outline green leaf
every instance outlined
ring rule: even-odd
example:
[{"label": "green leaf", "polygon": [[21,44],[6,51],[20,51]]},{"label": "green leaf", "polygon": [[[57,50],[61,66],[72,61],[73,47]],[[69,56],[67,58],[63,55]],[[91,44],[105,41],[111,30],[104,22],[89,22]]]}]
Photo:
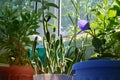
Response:
[{"label": "green leaf", "polygon": [[49,44],[50,40],[50,33],[51,32],[47,31],[46,36],[47,41]]},{"label": "green leaf", "polygon": [[47,21],[46,19],[47,23],[51,18],[51,16],[48,16]]},{"label": "green leaf", "polygon": [[98,23],[96,22],[93,23],[92,24],[91,22],[90,27],[95,28],[98,26]]},{"label": "green leaf", "polygon": [[93,45],[95,49],[99,50],[100,49],[102,45],[102,41],[98,38],[97,37],[93,37],[92,41],[92,45]]},{"label": "green leaf", "polygon": [[93,11],[93,12],[98,10],[96,8],[92,8],[91,11]]},{"label": "green leaf", "polygon": [[23,40],[23,42],[27,43],[25,44],[28,45],[30,41],[30,39],[28,37],[24,37]]},{"label": "green leaf", "polygon": [[108,13],[108,17],[115,17],[117,15],[117,11],[113,9],[109,9]]},{"label": "green leaf", "polygon": [[45,17],[49,18],[47,17],[51,16],[51,18],[57,19],[57,18],[54,14],[50,12],[46,12],[46,13]]},{"label": "green leaf", "polygon": [[29,0],[32,1],[41,2],[41,0]]},{"label": "green leaf", "polygon": [[52,3],[47,3],[44,5],[52,7],[59,8],[56,4]]},{"label": "green leaf", "polygon": [[99,20],[104,21],[104,16],[105,18],[104,14],[103,14],[98,11],[97,14],[98,19],[101,19]]},{"label": "green leaf", "polygon": [[104,0],[104,6],[106,7],[108,3],[108,0]]},{"label": "green leaf", "polygon": [[120,31],[118,32],[113,33],[112,37],[114,38],[112,39],[119,40],[120,42]]},{"label": "green leaf", "polygon": [[59,39],[58,39],[55,44],[55,49],[57,50],[59,45],[59,41],[60,43]]},{"label": "green leaf", "polygon": [[76,57],[78,57],[78,55],[79,49],[76,47],[74,52]]},{"label": "green leaf", "polygon": [[101,4],[97,4],[97,5],[99,8],[103,8]]},{"label": "green leaf", "polygon": [[74,7],[76,11],[78,11],[77,8],[77,7],[76,3],[72,0],[71,1],[71,2]]},{"label": "green leaf", "polygon": [[68,12],[68,16],[70,20],[72,23],[72,25],[75,25],[74,21],[69,13]]},{"label": "green leaf", "polygon": [[117,16],[120,16],[120,6],[114,5],[114,7],[112,9],[117,11]]},{"label": "green leaf", "polygon": [[115,1],[120,7],[120,0],[115,0]]},{"label": "green leaf", "polygon": [[43,11],[47,9],[47,7],[46,6],[42,6],[38,11],[38,12],[40,15],[44,12]]},{"label": "green leaf", "polygon": [[48,26],[52,28],[56,28],[58,27],[54,24],[50,23],[48,23]]},{"label": "green leaf", "polygon": [[40,27],[39,25],[33,25],[33,27],[32,25],[30,29],[36,29]]}]

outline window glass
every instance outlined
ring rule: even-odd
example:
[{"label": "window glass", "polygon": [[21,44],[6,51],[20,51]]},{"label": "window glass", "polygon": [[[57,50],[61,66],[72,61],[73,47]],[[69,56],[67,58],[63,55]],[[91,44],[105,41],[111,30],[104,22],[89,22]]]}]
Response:
[{"label": "window glass", "polygon": [[[62,34],[66,35],[70,35],[73,34],[74,27],[73,26],[69,17],[68,16],[69,13],[71,15],[73,20],[74,20],[76,15],[75,16],[76,12],[75,9],[71,1],[75,2],[78,1],[79,3],[78,7],[80,10],[79,14],[78,19],[87,19],[88,18],[91,23],[95,18],[96,17],[95,14],[93,14],[90,10],[95,7],[97,7],[97,4],[102,4],[104,0],[62,0],[62,5],[61,3],[62,9],[61,8],[62,11],[61,16],[62,14],[61,19],[61,30]],[[110,4],[112,1],[113,0],[109,0]],[[78,30],[79,32],[79,29]]]},{"label": "window glass", "polygon": [[7,5],[8,5],[14,8],[18,7],[20,10],[30,10],[34,8],[34,3],[29,0],[0,0],[0,13],[2,9],[2,8]]}]

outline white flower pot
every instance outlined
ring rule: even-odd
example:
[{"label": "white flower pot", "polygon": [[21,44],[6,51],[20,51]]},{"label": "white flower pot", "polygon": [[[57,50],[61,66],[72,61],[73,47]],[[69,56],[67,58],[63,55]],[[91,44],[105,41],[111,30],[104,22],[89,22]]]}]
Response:
[{"label": "white flower pot", "polygon": [[33,76],[33,80],[72,80],[72,76],[71,76],[64,74],[38,74]]}]

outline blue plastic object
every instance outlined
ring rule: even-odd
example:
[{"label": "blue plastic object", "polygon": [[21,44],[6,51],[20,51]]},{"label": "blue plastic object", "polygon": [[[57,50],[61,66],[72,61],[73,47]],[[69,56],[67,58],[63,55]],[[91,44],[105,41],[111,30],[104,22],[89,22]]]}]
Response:
[{"label": "blue plastic object", "polygon": [[36,48],[38,52],[38,56],[39,56],[44,66],[45,66],[45,54],[43,45],[39,44]]},{"label": "blue plastic object", "polygon": [[116,60],[90,60],[88,61],[75,63],[72,68],[72,72],[73,72],[75,73],[73,77],[73,80],[120,80],[120,61]]},{"label": "blue plastic object", "polygon": [[[38,53],[38,57],[39,56],[41,60],[43,65],[45,66],[45,53],[43,45],[39,44],[40,45],[37,45],[36,49]],[[31,47],[30,50],[30,59],[33,59],[33,52]]]}]

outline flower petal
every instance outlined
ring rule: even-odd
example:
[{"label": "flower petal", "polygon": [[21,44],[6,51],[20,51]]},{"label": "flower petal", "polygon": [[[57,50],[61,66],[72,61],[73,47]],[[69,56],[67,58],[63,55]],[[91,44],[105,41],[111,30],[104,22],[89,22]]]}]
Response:
[{"label": "flower petal", "polygon": [[90,25],[88,21],[86,20],[79,20],[78,22],[78,26],[81,30],[82,31],[89,30],[90,29]]}]

